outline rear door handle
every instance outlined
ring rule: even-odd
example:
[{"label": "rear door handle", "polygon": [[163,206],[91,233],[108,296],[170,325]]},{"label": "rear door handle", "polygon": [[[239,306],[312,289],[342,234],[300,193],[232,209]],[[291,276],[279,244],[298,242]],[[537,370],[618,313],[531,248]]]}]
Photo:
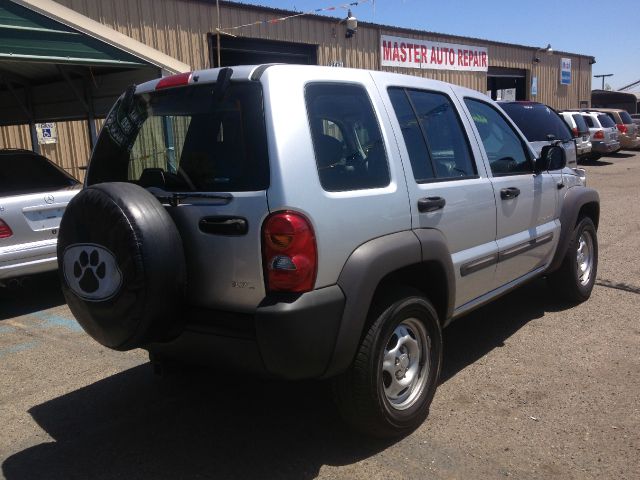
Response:
[{"label": "rear door handle", "polygon": [[506,199],[512,199],[518,197],[520,193],[520,189],[519,189],[515,187],[507,187],[509,188],[504,188],[500,190],[501,197],[503,200]]},{"label": "rear door handle", "polygon": [[248,223],[246,219],[240,217],[220,216],[208,216],[200,219],[199,224],[199,228],[203,233],[232,236],[240,236],[245,235],[248,231]]},{"label": "rear door handle", "polygon": [[445,206],[446,202],[444,198],[436,196],[437,197],[426,197],[418,199],[418,209],[420,213],[424,213],[433,212],[441,209]]}]

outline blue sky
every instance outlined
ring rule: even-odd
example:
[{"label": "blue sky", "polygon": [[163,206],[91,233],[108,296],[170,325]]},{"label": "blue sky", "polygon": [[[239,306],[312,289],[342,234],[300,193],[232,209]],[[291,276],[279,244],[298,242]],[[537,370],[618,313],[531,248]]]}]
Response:
[{"label": "blue sky", "polygon": [[[640,29],[638,25],[640,0],[617,0],[613,3],[600,0],[575,0],[526,2],[515,0],[488,0],[482,1],[464,0],[375,0],[375,12],[371,2],[352,7],[352,12],[359,20],[383,24],[533,46],[545,47],[549,42],[555,50],[596,56],[597,63],[592,68],[593,75],[614,73],[606,81],[615,89],[640,79]],[[299,11],[306,11],[349,3],[356,0],[240,0],[246,3]],[[327,14],[338,17],[346,16],[346,10],[341,9]],[[592,79],[593,88],[600,88],[602,79]]]}]

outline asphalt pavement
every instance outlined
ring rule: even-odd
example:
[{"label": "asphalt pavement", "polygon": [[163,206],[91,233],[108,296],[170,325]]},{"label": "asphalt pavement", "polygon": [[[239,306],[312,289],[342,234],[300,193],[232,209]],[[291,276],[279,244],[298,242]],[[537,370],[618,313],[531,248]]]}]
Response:
[{"label": "asphalt pavement", "polygon": [[589,183],[601,194],[600,261],[596,286],[590,300],[574,308],[555,303],[544,279],[539,279],[460,320],[445,330],[444,369],[428,420],[410,436],[394,441],[371,440],[351,432],[341,423],[326,384],[319,382],[290,383],[257,379],[232,372],[197,369],[164,379],[153,377],[145,351],[117,352],[101,347],[82,331],[65,305],[54,274],[37,276],[19,292],[0,291],[0,477],[12,480],[45,479],[220,479],[235,478],[472,479],[477,478],[640,479],[640,153],[623,152],[585,165]]}]

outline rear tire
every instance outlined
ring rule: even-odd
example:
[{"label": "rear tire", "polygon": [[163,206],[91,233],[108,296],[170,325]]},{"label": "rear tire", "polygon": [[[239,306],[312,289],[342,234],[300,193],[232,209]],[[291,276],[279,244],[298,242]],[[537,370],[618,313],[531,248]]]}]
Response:
[{"label": "rear tire", "polygon": [[416,290],[405,289],[375,303],[371,313],[373,321],[360,345],[353,363],[347,371],[334,379],[334,398],[344,419],[359,431],[379,437],[395,437],[407,434],[419,426],[426,418],[437,386],[442,360],[442,336],[437,314],[431,303]]},{"label": "rear tire", "polygon": [[560,268],[547,277],[549,284],[559,299],[577,304],[586,301],[590,296],[596,280],[598,259],[598,248],[597,235],[594,223],[589,217],[583,217],[575,227],[572,238]]}]

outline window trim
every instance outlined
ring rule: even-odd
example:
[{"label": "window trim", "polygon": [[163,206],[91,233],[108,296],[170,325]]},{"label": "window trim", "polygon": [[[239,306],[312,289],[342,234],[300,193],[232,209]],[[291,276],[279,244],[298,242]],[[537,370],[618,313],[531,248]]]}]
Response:
[{"label": "window trim", "polygon": [[[418,184],[440,183],[444,182],[464,180],[471,180],[480,178],[477,162],[469,138],[468,134],[456,105],[451,96],[444,92],[435,90],[395,85],[387,86],[386,92],[392,107],[393,116],[397,120],[400,127],[400,133],[406,149],[406,144],[399,120],[389,94],[390,89],[401,90],[405,95],[419,126],[423,141],[426,146],[429,156],[429,160],[434,174],[434,178],[417,180],[413,171],[413,165],[408,150],[407,152],[414,180]],[[464,136],[467,149],[472,166],[475,171],[474,175],[455,177],[438,177],[437,170],[434,161],[431,146],[428,141],[427,136],[413,101],[408,93],[410,91],[434,94],[445,97],[453,108],[457,122],[461,132]]]},{"label": "window trim", "polygon": [[[364,191],[369,191],[379,189],[387,189],[393,182],[393,178],[389,152],[387,144],[385,140],[381,123],[379,120],[380,116],[377,111],[367,88],[363,83],[351,81],[340,81],[323,80],[319,81],[312,81],[306,82],[303,86],[303,90],[304,104],[307,116],[307,126],[311,141],[316,168],[316,172],[319,184],[323,191],[330,193],[338,193]],[[307,96],[309,87],[318,85],[335,86],[348,86],[360,88],[364,93],[371,109],[375,123],[377,127],[384,153],[386,166],[388,175],[388,182],[384,185],[361,188],[354,188],[334,190],[329,190],[323,185],[320,173],[320,166],[318,162],[318,158],[316,145],[312,128],[312,119]],[[332,121],[337,124],[333,119],[327,119]]]},{"label": "window trim", "polygon": [[[465,96],[463,98],[463,102],[469,114],[472,114],[466,102],[468,99],[485,105],[494,110],[501,117],[502,117],[513,132],[520,140],[520,144],[524,151],[531,168],[531,172],[499,173],[497,174],[492,171],[487,153],[481,138],[479,139],[486,156],[488,171],[492,177],[502,177],[511,176],[530,175],[535,173],[535,159],[532,159],[531,149],[528,141],[521,136],[514,128],[514,123],[511,119],[506,117],[502,112],[489,103],[481,99]],[[476,131],[478,130],[472,115],[471,116],[471,121]]]}]

